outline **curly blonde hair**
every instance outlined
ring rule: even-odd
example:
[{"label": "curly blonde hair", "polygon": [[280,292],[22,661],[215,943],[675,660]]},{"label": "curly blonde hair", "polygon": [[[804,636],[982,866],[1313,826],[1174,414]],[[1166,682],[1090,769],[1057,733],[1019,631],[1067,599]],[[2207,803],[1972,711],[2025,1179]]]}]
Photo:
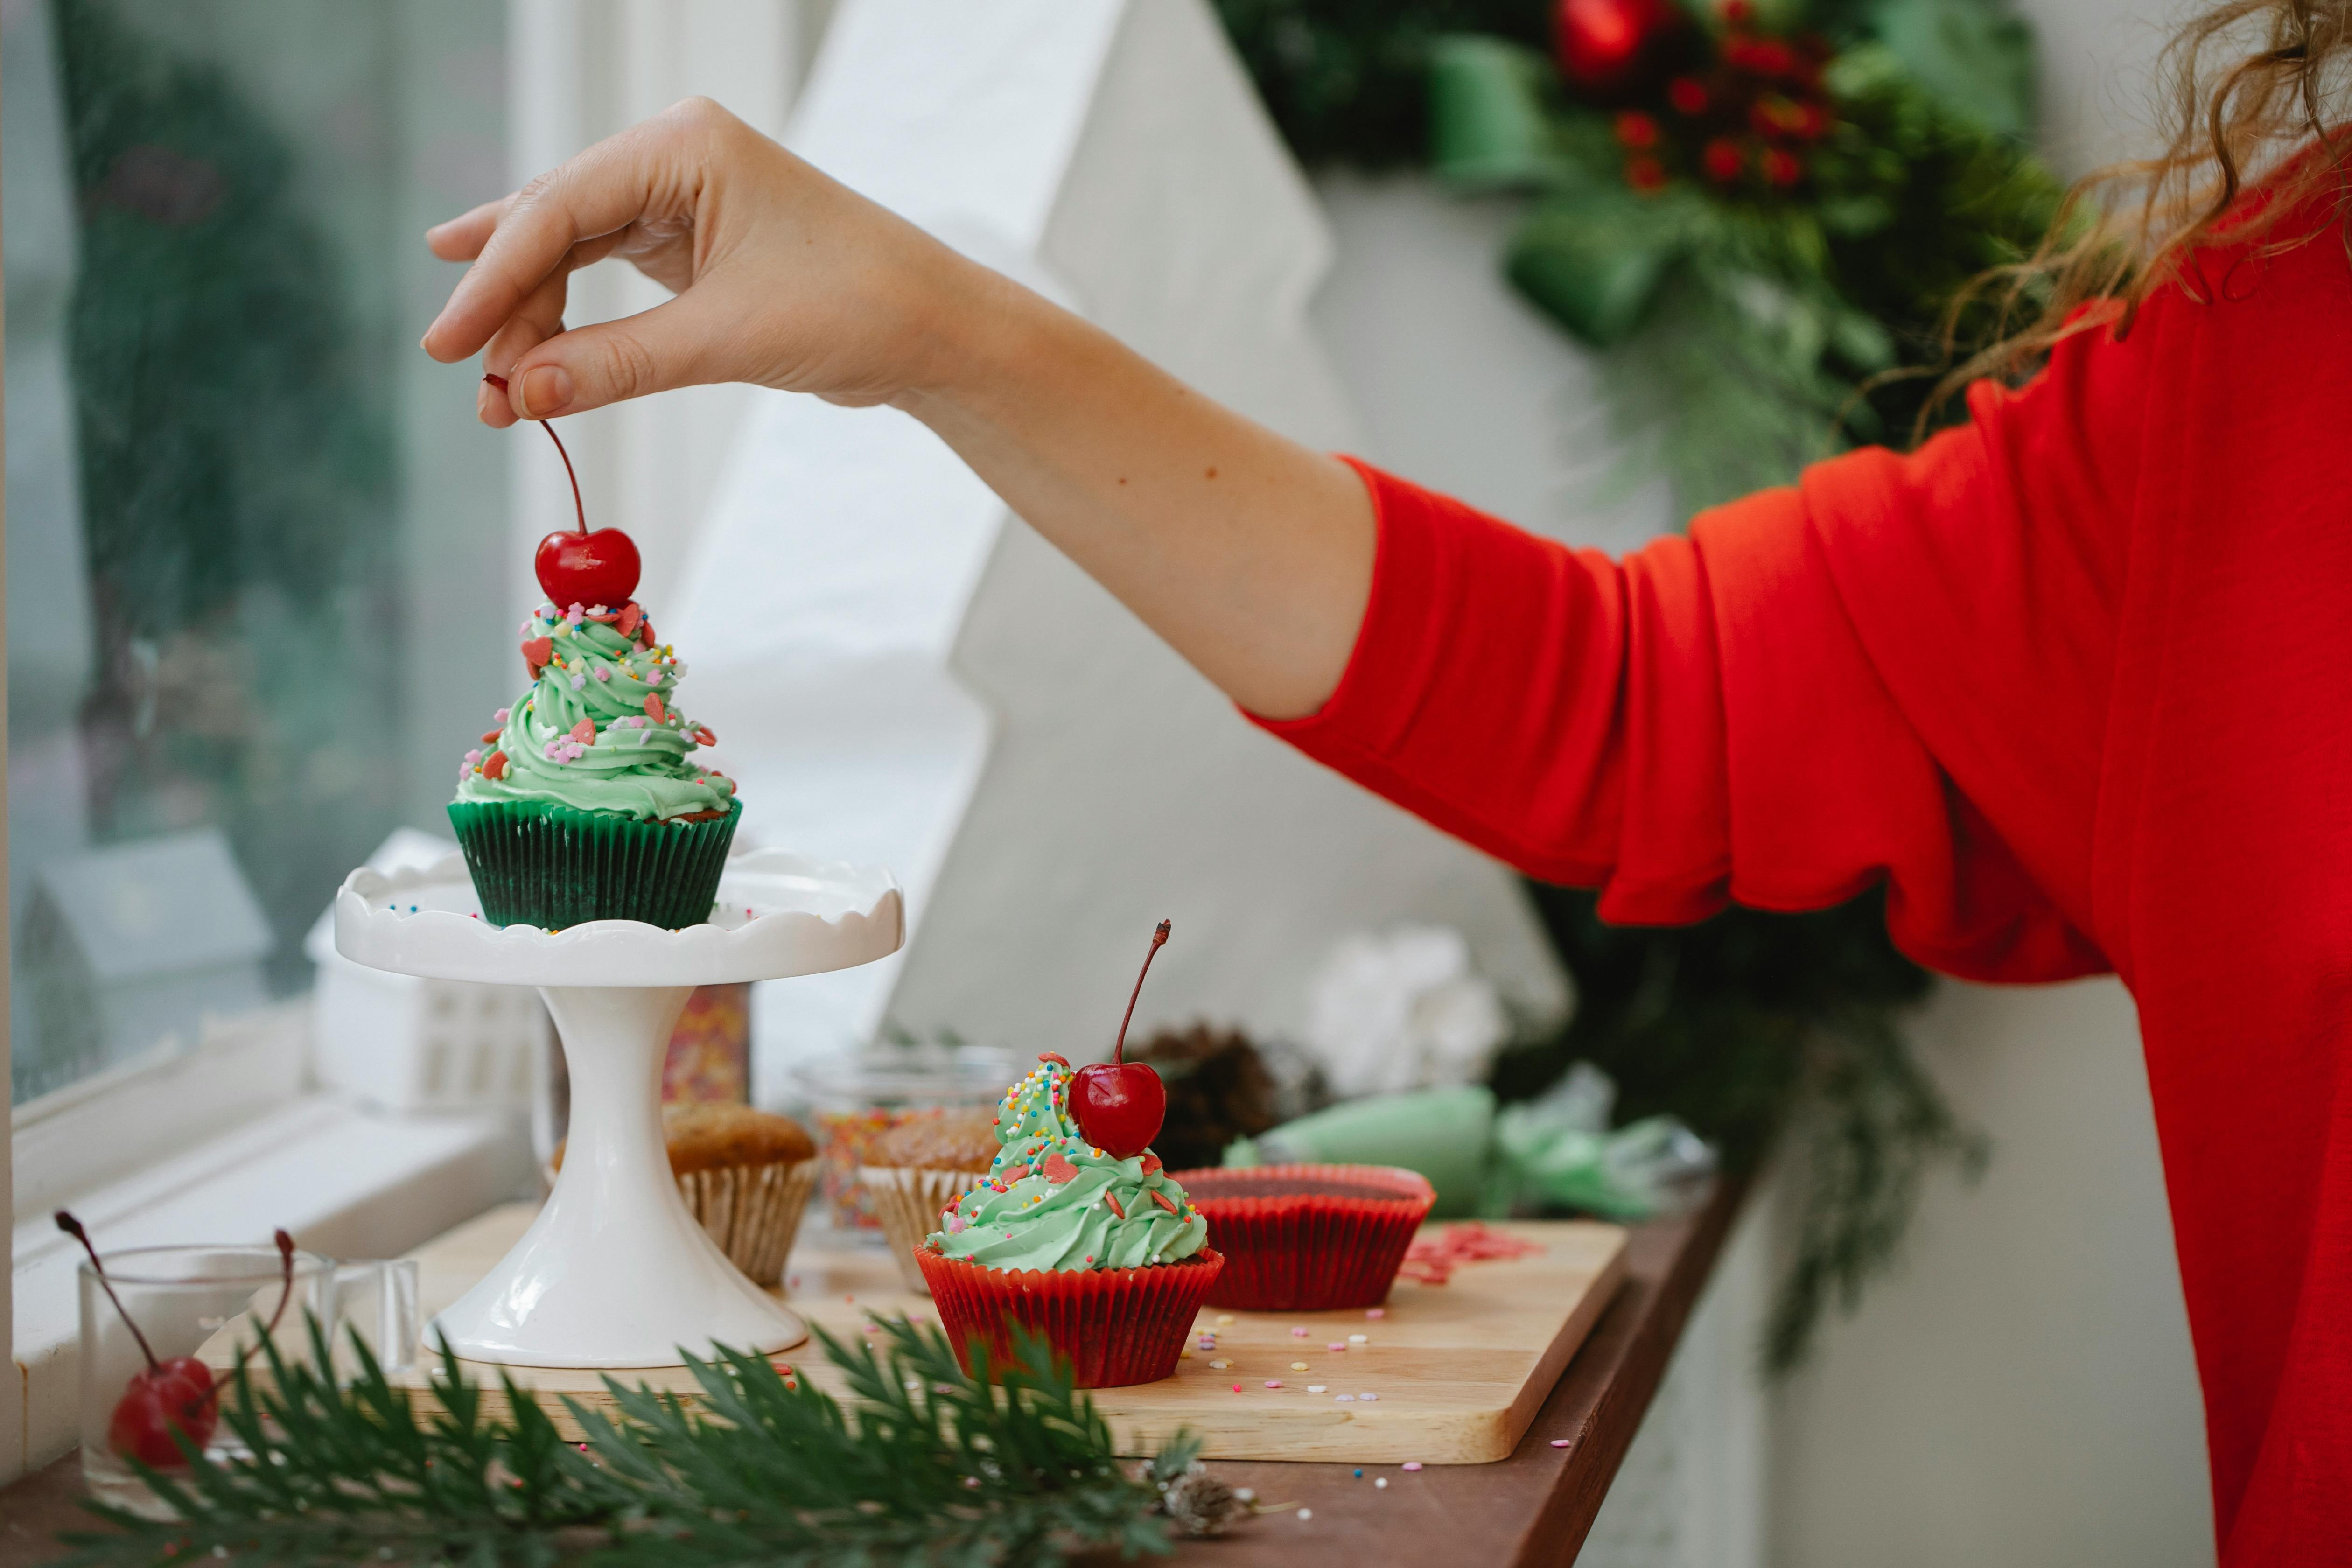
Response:
[{"label": "curly blonde hair", "polygon": [[[2047,236],[2032,258],[1982,276],[1953,303],[1946,331],[1948,348],[1964,306],[1989,297],[2002,325],[1996,339],[1945,376],[1937,401],[1979,376],[2019,376],[2067,336],[2105,326],[2126,332],[2149,293],[2179,279],[2193,296],[2208,297],[2228,285],[2203,277],[2196,252],[2225,226],[2231,244],[2253,244],[2259,255],[2277,254],[2319,238],[2328,224],[2277,226],[2289,214],[2311,215],[2323,190],[2333,186],[2338,215],[2352,191],[2344,160],[2313,153],[2330,141],[2352,81],[2352,0],[2223,0],[2173,37],[2158,66],[2160,98],[2167,109],[2166,144],[2158,155],[2098,168],[2072,185]],[[2268,199],[2241,204],[2241,197],[2256,186]],[[2352,256],[2352,231],[2338,224],[2348,252]]]}]

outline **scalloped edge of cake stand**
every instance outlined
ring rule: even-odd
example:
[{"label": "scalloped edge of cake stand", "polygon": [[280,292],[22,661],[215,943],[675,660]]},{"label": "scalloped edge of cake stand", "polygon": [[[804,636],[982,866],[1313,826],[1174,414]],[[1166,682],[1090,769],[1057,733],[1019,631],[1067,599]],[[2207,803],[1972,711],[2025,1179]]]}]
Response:
[{"label": "scalloped edge of cake stand", "polygon": [[614,986],[693,985],[784,978],[855,967],[888,956],[904,943],[904,897],[889,872],[764,848],[729,861],[710,921],[674,931],[629,921],[597,921],[553,931],[529,926],[495,927],[485,923],[462,855],[451,854],[429,868],[384,874],[364,868],[352,872],[335,896],[334,930],[337,951],[362,965],[428,978],[509,984]]}]

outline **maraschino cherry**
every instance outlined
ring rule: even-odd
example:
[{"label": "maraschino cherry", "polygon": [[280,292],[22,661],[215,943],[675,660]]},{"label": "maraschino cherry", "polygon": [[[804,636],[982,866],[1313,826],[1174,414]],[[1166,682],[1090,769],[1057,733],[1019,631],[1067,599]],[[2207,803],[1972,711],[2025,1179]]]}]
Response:
[{"label": "maraschino cherry", "polygon": [[1088,1141],[1120,1160],[1144,1152],[1163,1125],[1167,1092],[1158,1074],[1148,1064],[1123,1062],[1123,1045],[1143,981],[1158,951],[1170,938],[1171,923],[1164,919],[1156,929],[1120,1026],[1111,1063],[1091,1064],[1074,1072],[1070,1099],[1073,1116]]},{"label": "maraschino cherry", "polygon": [[[68,1211],[58,1209],[54,1217],[58,1228],[77,1239],[88,1254],[99,1282],[138,1345],[148,1365],[131,1378],[110,1419],[108,1443],[111,1452],[155,1469],[184,1468],[188,1461],[175,1434],[199,1452],[209,1443],[218,1423],[218,1395],[223,1385],[205,1363],[191,1355],[159,1361],[144,1335],[115,1293],[101,1259],[80,1222]],[[281,1260],[281,1295],[263,1335],[274,1335],[290,1298],[294,1244],[289,1233],[279,1228],[274,1237]],[[257,1346],[247,1346],[244,1358],[249,1358]]]},{"label": "maraschino cherry", "polygon": [[[628,534],[614,527],[589,531],[575,470],[551,423],[541,419],[539,424],[555,444],[573,489],[578,526],[576,531],[555,530],[541,540],[534,552],[534,567],[539,584],[560,611],[573,604],[617,611],[630,602],[642,573],[638,551]],[[503,376],[487,373],[482,380],[504,393],[509,384]]]}]

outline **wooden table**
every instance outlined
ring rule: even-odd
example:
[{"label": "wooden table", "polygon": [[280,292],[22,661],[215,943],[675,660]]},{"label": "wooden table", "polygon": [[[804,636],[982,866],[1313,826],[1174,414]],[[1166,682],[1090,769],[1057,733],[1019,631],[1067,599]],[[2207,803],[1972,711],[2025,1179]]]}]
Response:
[{"label": "wooden table", "polygon": [[[1312,1568],[1402,1563],[1528,1565],[1569,1563],[1575,1559],[1745,1198],[1745,1186],[1727,1183],[1693,1215],[1634,1227],[1630,1237],[1625,1281],[1509,1458],[1489,1465],[1433,1467],[1410,1475],[1391,1467],[1365,1467],[1361,1479],[1347,1465],[1221,1461],[1212,1468],[1234,1485],[1254,1488],[1261,1500],[1313,1510],[1304,1522],[1292,1511],[1262,1515],[1216,1542],[1187,1543],[1175,1559],[1229,1568]],[[22,1568],[57,1556],[56,1531],[87,1526],[79,1507],[79,1459],[71,1456],[0,1492],[0,1568]]]}]

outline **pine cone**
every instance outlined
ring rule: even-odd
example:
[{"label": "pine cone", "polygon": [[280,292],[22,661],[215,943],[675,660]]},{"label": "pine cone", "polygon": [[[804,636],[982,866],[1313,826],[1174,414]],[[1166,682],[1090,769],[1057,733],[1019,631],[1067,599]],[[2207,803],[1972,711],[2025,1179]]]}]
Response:
[{"label": "pine cone", "polygon": [[1168,1095],[1167,1114],[1154,1148],[1170,1169],[1220,1165],[1225,1147],[1236,1139],[1259,1135],[1283,1119],[1277,1110],[1278,1087],[1257,1047],[1242,1033],[1197,1024],[1183,1030],[1162,1030],[1129,1055],[1153,1067],[1162,1078]]},{"label": "pine cone", "polygon": [[1233,1521],[1247,1511],[1247,1505],[1241,1501],[1228,1484],[1207,1472],[1204,1466],[1197,1461],[1163,1489],[1162,1507],[1171,1521],[1194,1538],[1220,1536]]}]

